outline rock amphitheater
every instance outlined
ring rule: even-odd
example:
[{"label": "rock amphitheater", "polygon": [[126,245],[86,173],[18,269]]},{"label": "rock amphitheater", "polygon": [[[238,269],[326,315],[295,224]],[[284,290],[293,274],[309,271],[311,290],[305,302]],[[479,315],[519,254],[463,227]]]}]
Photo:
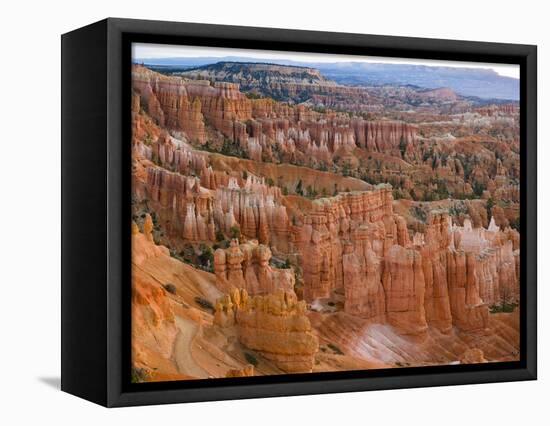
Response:
[{"label": "rock amphitheater", "polygon": [[[492,154],[485,148],[466,154],[471,145],[464,140],[444,143],[434,157],[427,157],[428,133],[437,128],[420,123],[317,110],[308,106],[247,97],[235,83],[166,76],[137,65],[133,69],[132,126],[132,343],[133,365],[142,380],[153,381],[197,379],[515,360],[519,355],[519,232],[511,226],[517,215],[516,167],[500,141],[491,143],[505,154]],[[424,184],[426,165],[439,179],[428,187],[437,192],[443,180],[449,189],[479,193],[479,197],[431,200],[396,199],[394,186],[388,183],[393,172],[383,164],[399,165],[401,183]],[[382,163],[377,173],[381,183],[359,178],[348,171],[374,161]],[[484,120],[518,113],[510,108],[471,108],[471,113]],[[477,159],[464,172],[467,154]]]}]

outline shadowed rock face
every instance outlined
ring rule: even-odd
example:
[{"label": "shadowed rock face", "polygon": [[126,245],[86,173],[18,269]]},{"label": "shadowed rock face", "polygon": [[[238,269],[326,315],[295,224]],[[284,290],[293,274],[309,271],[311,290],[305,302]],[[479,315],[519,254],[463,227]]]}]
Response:
[{"label": "shadowed rock face", "polygon": [[[307,102],[298,105],[245,95],[239,83],[168,77],[136,65],[133,70],[132,125],[132,204],[134,220],[132,240],[134,367],[148,370],[152,380],[217,377],[440,364],[461,362],[468,363],[517,359],[519,328],[515,313],[506,313],[519,299],[519,234],[516,230],[519,170],[515,141],[510,139],[518,111],[511,106],[475,108],[467,105],[457,118],[441,107],[435,123],[433,105],[428,112],[391,111],[372,116],[316,109]],[[311,71],[300,83],[292,73],[273,85],[292,96],[311,95],[340,102],[343,93],[372,100],[362,89],[338,86]],[[453,94],[443,89],[422,92],[422,102],[460,102]],[[499,136],[447,136],[448,131],[467,133],[486,126]],[[402,197],[399,191],[418,192],[421,202]],[[425,196],[438,193],[437,201]],[[452,199],[457,190],[462,199]]]}]

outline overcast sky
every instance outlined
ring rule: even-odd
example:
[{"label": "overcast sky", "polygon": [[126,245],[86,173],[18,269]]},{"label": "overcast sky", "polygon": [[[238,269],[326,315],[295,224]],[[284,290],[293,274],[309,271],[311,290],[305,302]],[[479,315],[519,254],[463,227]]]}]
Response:
[{"label": "overcast sky", "polygon": [[323,62],[327,63],[344,62],[385,63],[451,67],[462,68],[475,68],[492,69],[500,75],[519,79],[519,65],[449,61],[427,60],[399,58],[373,57],[305,52],[289,52],[243,49],[174,45],[134,43],[132,47],[132,60],[137,61],[157,58],[202,57],[221,57],[234,56],[270,60],[289,60],[303,62]]}]

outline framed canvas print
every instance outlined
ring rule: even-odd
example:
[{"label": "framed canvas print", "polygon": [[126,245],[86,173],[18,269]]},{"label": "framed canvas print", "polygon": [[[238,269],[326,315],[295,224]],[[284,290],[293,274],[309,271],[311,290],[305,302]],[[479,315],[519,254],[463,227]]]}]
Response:
[{"label": "framed canvas print", "polygon": [[116,19],[107,19],[62,36],[62,390],[107,406],[119,406],[536,379],[536,46]]}]

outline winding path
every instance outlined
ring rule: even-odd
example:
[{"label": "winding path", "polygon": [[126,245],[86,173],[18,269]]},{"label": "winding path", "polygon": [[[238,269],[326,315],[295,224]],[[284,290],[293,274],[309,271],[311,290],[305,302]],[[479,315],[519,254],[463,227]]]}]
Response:
[{"label": "winding path", "polygon": [[208,378],[208,373],[199,366],[197,364],[193,358],[191,352],[191,346],[199,328],[195,322],[176,316],[175,319],[179,332],[176,338],[174,350],[174,356],[179,371],[183,374],[199,378]]}]

